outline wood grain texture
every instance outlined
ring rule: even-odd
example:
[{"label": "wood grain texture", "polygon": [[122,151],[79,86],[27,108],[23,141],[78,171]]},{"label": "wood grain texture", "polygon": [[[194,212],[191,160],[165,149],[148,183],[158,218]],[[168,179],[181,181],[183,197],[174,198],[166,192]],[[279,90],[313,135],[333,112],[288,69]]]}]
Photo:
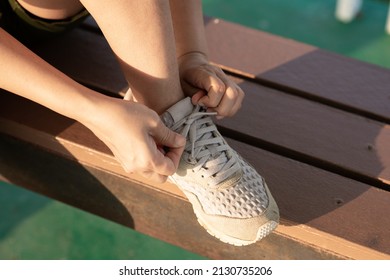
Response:
[{"label": "wood grain texture", "polygon": [[[253,80],[244,80],[238,78],[234,80],[243,88],[247,95],[241,112],[235,117],[218,123],[222,126],[294,152],[297,158],[309,157],[311,161],[316,161],[321,166],[328,166],[332,170],[349,173],[351,177],[371,183],[378,179],[377,185],[386,188],[390,183],[390,145],[390,127],[383,123],[375,121],[303,98],[290,95],[284,92],[259,85]],[[41,56],[69,75],[103,92],[108,92],[112,95],[118,95],[126,86],[118,65],[104,38],[99,34],[81,30],[76,31],[43,46],[35,46]],[[289,58],[294,59],[305,53],[309,53],[313,50],[305,45],[266,34],[258,39],[259,34],[253,30],[242,29],[246,32],[238,36],[246,36],[250,40],[255,40],[259,49],[266,48],[258,53],[265,53],[278,50],[288,50],[284,55],[278,53],[266,58],[275,63],[285,63]],[[225,41],[221,39],[221,43],[234,47],[238,42],[232,44],[230,36]],[[236,28],[241,30],[241,26],[229,26],[224,28],[230,32]],[[341,69],[345,65],[341,62],[334,64],[335,69]],[[63,50],[60,57],[55,56],[58,50]],[[231,53],[227,56],[237,59],[237,55]],[[253,59],[251,65],[255,65],[259,62]],[[361,100],[372,100],[363,96]],[[247,55],[250,49],[241,55]],[[321,88],[321,83],[315,86]],[[228,46],[220,48],[225,50]],[[360,68],[364,70],[365,64]],[[230,61],[227,57],[224,61]],[[355,61],[356,65],[362,65]]]},{"label": "wood grain texture", "polygon": [[[332,165],[352,174],[359,174],[388,184],[390,160],[388,143],[390,138],[386,112],[388,104],[378,105],[385,100],[387,72],[379,68],[324,52],[310,46],[218,20],[206,19],[206,29],[213,61],[247,78],[236,80],[247,94],[243,109],[236,117],[219,123],[222,129],[239,140],[227,140],[240,153],[265,177],[280,207],[282,224],[272,235],[263,241],[249,247],[237,248],[222,243],[207,234],[197,223],[190,205],[178,188],[170,183],[154,184],[134,175],[130,176],[124,172],[105,145],[83,126],[34,103],[4,92],[0,92],[0,131],[31,144],[12,140],[5,136],[0,136],[0,178],[22,185],[36,191],[203,255],[213,258],[329,259],[338,258],[367,259],[388,259],[390,255],[390,219],[385,215],[390,209],[390,193],[364,183],[321,169]],[[119,97],[127,86],[115,58],[106,42],[92,21],[93,32],[79,29],[44,45],[30,46],[34,51],[72,78],[104,93]],[[352,80],[355,66],[362,81],[360,85],[364,90],[359,92]],[[355,108],[357,113],[367,112],[373,116],[380,116],[377,121],[354,114],[347,108]],[[370,99],[365,94],[376,79],[381,81]],[[336,68],[331,74],[322,72],[321,67],[329,70],[331,66]],[[351,85],[342,89],[343,76]],[[310,71],[306,71],[304,66],[312,63]],[[343,91],[331,96],[336,88]],[[306,159],[309,164],[292,159]],[[269,82],[267,87],[259,85],[265,81]],[[258,147],[271,147],[268,152]]]},{"label": "wood grain texture", "polygon": [[106,171],[81,165],[75,161],[71,161],[44,151],[33,146],[13,140],[0,134],[0,171],[12,182],[45,195],[132,228],[138,231],[213,259],[338,259],[343,257],[299,241],[287,238],[283,234],[274,233],[264,240],[253,245],[245,247],[237,247],[225,244],[210,236],[196,221],[190,203],[182,198],[169,193],[156,191],[141,183],[135,182],[125,177],[111,174]]},{"label": "wood grain texture", "polygon": [[[301,96],[340,108],[390,124],[390,70],[371,64],[363,62],[330,52],[290,39],[285,38],[215,18],[205,17],[205,29],[209,50],[210,60],[219,65],[224,69],[240,75],[254,79],[263,84],[286,91],[292,94]],[[91,30],[97,34],[101,34],[94,19],[90,18],[85,23],[86,30]]]},{"label": "wood grain texture", "polygon": [[280,87],[300,95],[354,111],[389,123],[390,119],[390,70],[352,59],[291,40],[272,35],[221,20],[214,20],[208,19],[205,25],[211,60],[226,69],[262,81],[270,82],[274,87]]},{"label": "wood grain texture", "polygon": [[216,122],[221,126],[236,132],[240,133],[236,138],[243,138],[243,134],[249,136],[253,139],[247,141],[265,141],[288,151],[292,153],[299,153],[293,156],[298,158],[310,157],[309,161],[331,169],[335,166],[343,169],[345,173],[355,173],[358,178],[360,174],[366,177],[380,180],[385,188],[390,187],[390,129],[390,125],[368,119],[357,115],[284,93],[280,91],[264,87],[250,81],[239,79],[234,79],[247,94],[241,110],[235,117]]},{"label": "wood grain texture", "polygon": [[[285,230],[277,231],[289,240],[289,224],[298,225],[293,238],[307,245],[305,238],[300,238],[296,232],[307,232],[304,227],[299,229],[299,225],[303,225],[319,232],[316,239],[309,245],[320,250],[315,241],[322,240],[333,236],[330,241],[324,242],[330,246],[333,254],[350,258],[363,258],[364,254],[356,255],[356,251],[369,251],[372,258],[377,258],[390,253],[390,241],[386,238],[390,233],[390,220],[387,216],[382,214],[390,210],[390,193],[378,189],[328,172],[233,140],[229,140],[232,146],[248,160],[266,179],[279,205],[282,217],[286,226]],[[16,122],[10,118],[1,117],[0,126],[1,131],[39,146],[54,153],[74,160],[104,171],[107,177],[117,177],[126,178],[155,192],[166,193],[184,199],[183,194],[173,185],[168,183],[161,185],[148,182],[139,177],[127,175],[107,150],[102,149],[100,141],[88,132],[86,128],[75,123],[68,126],[62,131],[57,131],[58,135],[53,135],[53,124],[68,123],[67,119],[59,115],[53,114],[49,123],[45,122],[33,125],[28,115],[24,116],[28,125],[24,124],[20,117]],[[339,246],[332,246],[338,238],[349,241],[352,245],[345,247],[358,249],[340,251]],[[84,202],[80,199],[73,202],[73,192],[78,192],[74,189],[66,193],[70,204],[80,207],[85,208]],[[6,175],[3,170],[2,176],[13,182],[12,176]],[[64,192],[63,186],[59,183],[60,193]],[[40,113],[44,115],[46,109],[40,108]],[[33,112],[32,108],[23,107],[28,111]],[[51,187],[52,192],[56,195],[55,187]],[[122,195],[115,195],[116,199],[121,199]],[[76,139],[74,135],[85,135]],[[184,215],[181,219],[190,219]],[[44,174],[52,172],[45,170]],[[379,252],[373,254],[371,250]]]}]

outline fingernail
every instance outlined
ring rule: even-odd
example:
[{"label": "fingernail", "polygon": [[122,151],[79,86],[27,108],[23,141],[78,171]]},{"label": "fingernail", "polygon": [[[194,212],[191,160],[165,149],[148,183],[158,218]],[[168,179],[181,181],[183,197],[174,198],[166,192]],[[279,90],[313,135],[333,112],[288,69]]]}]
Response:
[{"label": "fingernail", "polygon": [[198,102],[198,106],[199,105],[203,107],[204,107],[204,104],[202,102]]},{"label": "fingernail", "polygon": [[216,116],[216,119],[220,120],[224,119],[224,116],[218,116],[220,115]]}]

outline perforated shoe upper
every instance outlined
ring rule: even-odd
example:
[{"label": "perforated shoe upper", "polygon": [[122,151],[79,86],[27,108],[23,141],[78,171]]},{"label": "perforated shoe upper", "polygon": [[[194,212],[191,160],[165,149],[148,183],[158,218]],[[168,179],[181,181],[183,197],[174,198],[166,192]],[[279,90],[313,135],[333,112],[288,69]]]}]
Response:
[{"label": "perforated shoe upper", "polygon": [[218,131],[211,118],[212,113],[206,113],[202,107],[192,105],[190,97],[182,100],[169,109],[162,116],[164,123],[169,127],[187,138],[187,144],[177,171],[172,178],[181,189],[196,195],[205,213],[211,215],[219,215],[234,218],[252,218],[263,214],[268,206],[269,202],[263,178],[257,173],[255,169],[239,156],[226,142]]}]

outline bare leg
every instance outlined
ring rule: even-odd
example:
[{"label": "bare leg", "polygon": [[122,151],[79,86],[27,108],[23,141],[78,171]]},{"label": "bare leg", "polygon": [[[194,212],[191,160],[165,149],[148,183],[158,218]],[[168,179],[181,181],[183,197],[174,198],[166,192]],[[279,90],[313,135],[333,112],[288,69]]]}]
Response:
[{"label": "bare leg", "polygon": [[75,15],[83,9],[83,5],[81,4],[79,0],[17,0],[21,6],[27,10],[31,13],[39,17],[47,19],[58,20],[64,19]]},{"label": "bare leg", "polygon": [[132,89],[136,101],[145,105],[160,114],[172,105],[184,97],[180,82],[176,54],[174,34],[169,4],[169,0],[145,0],[139,1],[117,0],[108,1],[80,0],[94,17],[119,60],[125,75]]},{"label": "bare leg", "polygon": [[168,0],[146,0],[138,1],[116,0],[108,1],[80,0],[17,0],[21,5],[30,12],[40,17],[50,19],[62,19],[76,14],[85,6],[95,18],[109,42],[121,65],[125,76],[133,92],[135,100],[160,113],[184,97],[180,84],[171,14]]}]

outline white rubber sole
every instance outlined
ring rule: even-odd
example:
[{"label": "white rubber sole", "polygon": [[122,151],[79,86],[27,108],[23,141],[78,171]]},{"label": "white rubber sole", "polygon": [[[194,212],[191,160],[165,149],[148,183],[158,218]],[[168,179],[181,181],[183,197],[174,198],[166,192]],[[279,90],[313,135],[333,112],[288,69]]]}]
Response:
[{"label": "white rubber sole", "polygon": [[[180,188],[187,197],[191,203],[194,212],[197,218],[198,223],[204,228],[205,228],[208,233],[221,241],[228,244],[236,246],[244,246],[252,244],[262,239],[271,233],[271,232],[280,224],[276,221],[271,220],[264,224],[259,228],[255,240],[244,240],[228,235],[225,233],[221,232],[217,229],[211,225],[207,223],[203,218],[202,220],[202,214],[197,211],[202,211],[202,207],[199,201],[195,195],[182,189],[175,179],[170,176],[169,180]],[[196,209],[195,205],[197,205],[201,209]]]},{"label": "white rubber sole", "polygon": [[218,239],[225,243],[236,246],[246,246],[255,243],[259,241],[270,234],[273,230],[275,230],[279,223],[274,221],[270,221],[263,225],[259,228],[255,239],[253,240],[244,240],[233,237],[219,231],[210,225],[209,225],[203,220],[202,220],[200,215],[194,210],[195,214],[200,225],[205,228],[208,233]]}]

